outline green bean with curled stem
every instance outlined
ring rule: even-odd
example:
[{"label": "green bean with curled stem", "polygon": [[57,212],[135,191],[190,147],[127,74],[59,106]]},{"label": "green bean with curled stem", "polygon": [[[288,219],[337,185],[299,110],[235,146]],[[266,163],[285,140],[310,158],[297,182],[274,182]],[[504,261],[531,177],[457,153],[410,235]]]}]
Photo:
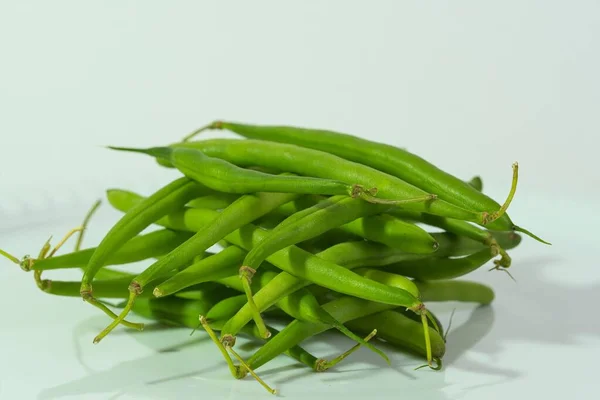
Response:
[{"label": "green bean with curled stem", "polygon": [[374,203],[393,204],[402,203],[394,200],[379,199],[374,196],[376,189],[372,188],[368,190],[357,184],[351,184],[344,181],[295,175],[288,173],[276,175],[239,167],[222,159],[208,156],[198,149],[188,148],[158,147],[143,149],[137,148],[109,147],[114,150],[141,153],[164,160],[170,163],[186,176],[212,189],[227,193],[246,194],[260,192],[337,195],[346,195]]},{"label": "green bean with curled stem", "polygon": [[[264,167],[287,171],[301,175],[350,182],[366,187],[376,187],[379,199],[401,200],[421,198],[433,194],[424,191],[395,177],[362,164],[351,162],[325,152],[279,143],[255,140],[221,139],[212,139],[195,142],[177,143],[170,146],[174,148],[187,148],[198,149],[208,156],[222,159],[239,166],[260,165]],[[470,221],[484,225],[490,223],[497,216],[501,210],[495,209],[487,211],[473,211],[458,207],[437,198],[431,201],[402,204],[401,208]],[[513,186],[505,204],[505,208],[511,199],[516,188],[516,168],[513,172]],[[157,159],[160,164],[167,166],[171,166],[168,161]]]},{"label": "green bean with curled stem", "polygon": [[[389,145],[375,142],[349,135],[330,131],[300,128],[288,126],[266,126],[243,124],[224,121],[216,121],[201,129],[227,129],[252,140],[247,142],[269,141],[267,143],[281,144],[287,146],[295,145],[304,149],[316,151],[378,170],[395,177],[400,181],[418,188],[425,192],[437,194],[442,199],[458,207],[483,212],[494,210],[489,217],[480,222],[496,230],[506,231],[515,229],[515,225],[505,212],[509,205],[516,188],[516,178],[513,182],[513,188],[506,202],[501,207],[497,202],[460,179],[442,170],[418,156],[405,150]],[[185,145],[199,142],[184,142]],[[332,167],[338,166],[330,161]],[[514,163],[515,172],[518,164]]]},{"label": "green bean with curled stem", "polygon": [[[190,233],[183,231],[175,231],[167,229],[161,229],[152,232],[134,237],[108,258],[105,265],[121,265],[141,261],[167,253],[181,244],[192,236]],[[87,265],[96,248],[89,248],[37,261],[30,269],[44,271],[57,269],[78,268]]]},{"label": "green bean with curled stem", "polygon": [[385,266],[383,270],[424,281],[448,279],[456,278],[467,274],[479,268],[486,263],[491,260],[492,256],[488,250],[485,249],[464,257],[456,258],[424,258],[417,260],[406,260]]}]

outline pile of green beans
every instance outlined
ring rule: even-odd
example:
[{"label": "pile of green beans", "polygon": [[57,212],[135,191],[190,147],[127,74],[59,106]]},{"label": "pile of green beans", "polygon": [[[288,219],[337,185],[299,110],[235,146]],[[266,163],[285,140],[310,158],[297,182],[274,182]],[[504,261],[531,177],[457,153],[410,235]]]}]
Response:
[{"label": "pile of green beans", "polygon": [[[25,256],[20,259],[1,249],[0,254],[32,273],[39,290],[57,296],[80,297],[109,316],[108,326],[93,339],[97,344],[118,326],[142,330],[144,323],[128,321],[131,314],[168,325],[205,329],[236,379],[250,374],[271,393],[275,393],[255,371],[282,353],[318,372],[332,368],[362,346],[391,362],[377,344],[381,339],[391,347],[423,357],[430,368],[440,370],[446,349],[444,326],[425,304],[450,301],[489,305],[494,299],[494,290],[483,283],[459,279],[491,262],[494,270],[508,271],[513,261],[507,252],[521,244],[522,233],[540,242],[550,244],[513,222],[507,212],[516,192],[519,166],[514,163],[511,189],[502,205],[484,193],[482,179],[462,180],[404,149],[336,132],[284,126],[263,126],[216,121],[176,142],[149,148],[109,147],[118,152],[137,153],[179,173],[178,177],[147,197],[126,189],[108,189],[105,200],[123,215],[95,247],[81,248],[83,235],[98,203],[93,206],[80,227],[71,230],[54,248],[46,241],[37,257]],[[357,343],[334,359],[317,358],[301,347],[302,342],[332,328]],[[43,271],[81,268],[81,281],[42,280]],[[260,348],[246,359],[234,350],[238,334],[260,341]],[[206,129],[226,129],[242,137],[237,139],[191,140]],[[55,255],[72,235],[79,235],[73,252]],[[140,274],[129,272],[128,265],[141,262],[148,264]]]}]

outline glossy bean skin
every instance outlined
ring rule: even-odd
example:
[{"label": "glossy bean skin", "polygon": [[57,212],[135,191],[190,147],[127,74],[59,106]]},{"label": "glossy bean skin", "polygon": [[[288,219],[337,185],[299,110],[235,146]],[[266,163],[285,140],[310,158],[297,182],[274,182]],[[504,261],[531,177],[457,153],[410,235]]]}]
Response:
[{"label": "glossy bean skin", "polygon": [[464,257],[458,258],[425,258],[417,260],[408,260],[385,266],[385,271],[391,272],[424,281],[451,279],[465,275],[479,268],[492,259],[489,250],[485,249]]},{"label": "glossy bean skin", "polygon": [[[210,156],[223,159],[240,166],[259,165],[269,168],[288,171],[296,174],[356,183],[365,187],[375,186],[378,190],[378,198],[398,200],[421,198],[430,194],[400,179],[367,166],[342,159],[334,155],[319,151],[286,144],[254,140],[217,139],[173,144],[172,147],[179,147],[196,148]],[[401,204],[400,208],[429,213],[484,224],[489,217],[489,213],[466,210],[439,199],[429,201]],[[264,157],[268,154],[275,154],[277,157]],[[496,211],[497,207],[488,211]]]},{"label": "glossy bean skin", "polygon": [[178,209],[192,199],[208,191],[204,187],[187,178],[180,178],[170,183],[128,211],[110,230],[105,236],[92,255],[87,265],[86,270],[82,279],[80,291],[82,296],[85,300],[92,296],[92,282],[96,273],[108,260],[112,255],[128,241],[153,223],[157,219]]},{"label": "glossy bean skin", "polygon": [[377,200],[361,187],[357,185],[338,180],[300,176],[287,173],[276,175],[266,173],[251,169],[241,168],[223,159],[208,156],[198,149],[182,147],[159,147],[144,149],[138,149],[111,147],[114,149],[141,153],[167,161],[187,177],[194,180],[211,189],[227,193],[238,194],[247,194],[263,192],[334,195],[345,195],[362,198],[366,200],[376,202]]},{"label": "glossy bean skin", "polygon": [[221,192],[217,192],[214,194],[200,197],[193,200],[189,202],[186,206],[193,208],[202,208],[215,210],[219,210],[224,209],[240,197],[240,194],[225,193]]},{"label": "glossy bean skin", "polygon": [[473,302],[483,305],[488,305],[494,300],[495,296],[493,289],[486,285],[481,283],[463,280],[451,279],[453,280],[441,280],[422,282],[424,281],[415,281],[416,286],[418,287],[421,293],[422,299],[433,302],[448,301]]},{"label": "glossy bean skin", "polygon": [[[406,291],[375,283],[331,262],[322,259],[310,253],[295,246],[290,246],[271,255],[267,260],[275,266],[297,277],[346,294],[381,302],[390,302],[400,306],[415,308],[421,307],[420,301]],[[174,229],[186,229],[199,230],[220,214],[216,211],[201,209],[187,209],[156,222]],[[248,250],[267,237],[269,233],[248,224],[226,236],[224,240]],[[123,202],[120,206],[121,211],[125,211],[130,204]],[[136,199],[132,199],[133,204]],[[299,264],[303,268],[298,268]]]},{"label": "glossy bean skin", "polygon": [[281,249],[320,235],[334,228],[366,215],[370,215],[384,212],[389,206],[378,205],[343,196],[335,196],[313,206],[294,214],[283,221],[269,233],[267,237],[251,249],[243,261],[243,265],[256,270],[267,257]]},{"label": "glossy bean skin", "polygon": [[[340,231],[390,246],[410,253],[419,254],[430,254],[435,252],[438,248],[438,244],[430,234],[415,224],[407,222],[385,213],[378,213],[378,215],[370,215],[355,219],[339,227]],[[324,198],[315,196],[302,196],[294,201],[279,207],[276,211],[284,215],[294,215],[301,210],[305,210],[325,200]]]},{"label": "glossy bean skin", "polygon": [[[191,237],[191,233],[165,229],[162,229],[134,237],[108,258],[104,265],[118,265],[136,262],[162,255],[167,253],[175,248]],[[87,265],[96,248],[89,248],[57,256],[39,260],[33,264],[32,269],[42,271],[57,269],[74,268],[82,267]]]},{"label": "glossy bean skin", "polygon": [[247,253],[247,252],[236,246],[229,246],[218,253],[210,256],[199,261],[184,269],[168,280],[157,286],[154,290],[155,297],[161,297],[178,292],[194,284],[215,280],[233,275],[237,273],[240,265]]},{"label": "glossy bean skin", "polygon": [[[420,188],[425,192],[437,194],[440,198],[459,207],[479,211],[494,211],[500,208],[500,204],[462,180],[446,172],[420,157],[403,149],[383,143],[379,143],[350,135],[331,131],[299,128],[287,126],[269,126],[249,125],[219,121],[212,126],[229,130],[247,138],[272,141],[276,142],[296,145],[329,153],[360,164],[366,165],[399,178],[408,183]],[[513,230],[514,224],[508,215],[504,215],[486,226],[490,229],[504,231]]]},{"label": "glossy bean skin", "polygon": [[229,319],[235,312],[245,304],[247,300],[245,295],[243,294],[229,297],[221,301],[213,306],[209,311],[204,313],[208,321],[225,321]]}]

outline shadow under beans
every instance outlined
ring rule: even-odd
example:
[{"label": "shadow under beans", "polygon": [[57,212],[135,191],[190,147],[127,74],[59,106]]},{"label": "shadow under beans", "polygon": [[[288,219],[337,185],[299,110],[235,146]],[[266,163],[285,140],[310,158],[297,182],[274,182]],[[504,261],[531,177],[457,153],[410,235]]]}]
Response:
[{"label": "shadow under beans", "polygon": [[[587,335],[600,336],[600,325],[594,323],[585,305],[598,304],[600,284],[570,285],[549,278],[543,269],[561,260],[557,258],[523,258],[515,272],[518,284],[501,282],[493,275],[485,275],[484,271],[464,278],[490,283],[496,290],[498,296],[492,305],[467,309],[461,306],[462,323],[455,322],[447,337],[447,350],[442,371],[413,370],[423,362],[421,358],[397,352],[386,343],[377,343],[392,359],[394,369],[400,374],[404,395],[412,393],[434,400],[446,400],[460,398],[460,393],[451,396],[446,392],[448,371],[455,369],[481,374],[482,380],[474,379],[469,391],[520,377],[521,371],[501,368],[481,361],[477,354],[492,356],[499,353],[512,342],[563,344],[577,344],[578,338]],[[206,385],[217,386],[224,398],[241,398],[247,392],[260,393],[261,389],[258,384],[238,381],[231,377],[223,360],[212,358],[207,362],[201,357],[204,352],[216,350],[207,335],[201,331],[189,338],[189,330],[168,328],[157,325],[149,333],[128,331],[128,335],[151,350],[152,354],[133,360],[123,362],[106,370],[96,371],[92,364],[86,366],[87,376],[43,390],[39,395],[39,399],[53,399],[70,396],[82,396],[89,393],[104,393],[118,397],[143,394],[143,398],[162,398],[181,385],[201,393]],[[314,382],[354,381],[366,380],[381,369],[389,368],[381,358],[363,347],[334,369],[323,373],[317,373],[292,361],[282,366],[266,366],[256,372],[285,393],[285,384],[303,380],[307,390],[317,390]],[[348,349],[353,342],[330,332],[302,344],[308,351],[313,351],[311,343],[327,342],[325,355],[321,347],[317,356],[334,356]],[[83,329],[75,332],[74,345],[88,332]],[[246,346],[240,342],[240,348]]]}]

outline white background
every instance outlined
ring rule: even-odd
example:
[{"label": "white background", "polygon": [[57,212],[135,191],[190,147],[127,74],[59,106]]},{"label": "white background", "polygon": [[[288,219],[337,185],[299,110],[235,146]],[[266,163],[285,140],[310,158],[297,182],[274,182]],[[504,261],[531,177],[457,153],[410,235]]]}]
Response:
[{"label": "white background", "polygon": [[[4,1],[0,5],[0,247],[15,253],[35,252],[50,233],[57,236],[78,223],[88,206],[109,187],[124,187],[149,193],[174,176],[146,158],[108,151],[102,146],[167,144],[215,118],[261,124],[286,124],[337,130],[405,147],[465,180],[478,173],[484,178],[484,190],[496,199],[503,198],[510,183],[510,164],[517,160],[521,167],[518,193],[510,211],[514,220],[554,243],[550,248],[527,239],[513,254],[516,285],[501,275],[479,271],[472,277],[493,285],[499,295],[491,309],[473,311],[464,305],[456,315],[456,334],[450,334],[445,372],[411,372],[418,360],[397,354],[395,369],[386,368],[364,351],[332,373],[315,376],[280,366],[292,365],[285,357],[264,368],[264,376],[288,398],[309,396],[442,399],[521,398],[528,396],[594,398],[594,370],[600,347],[600,328],[596,320],[600,275],[595,257],[600,175],[596,167],[600,96],[600,4],[596,1],[369,1],[252,1],[94,1]],[[0,269],[3,316],[0,323],[0,398],[221,398],[265,397],[256,383],[234,381],[212,347],[205,343],[176,352],[158,351],[188,339],[186,332],[148,332],[141,336],[123,332],[95,347],[90,340],[106,321],[92,309],[74,299],[53,299],[36,291],[29,277],[4,260]],[[86,240],[95,245],[118,216],[105,208]],[[336,351],[314,342],[314,348],[332,354]],[[350,343],[335,339],[330,344],[342,349]],[[439,313],[447,319],[450,307],[438,306]]]}]

